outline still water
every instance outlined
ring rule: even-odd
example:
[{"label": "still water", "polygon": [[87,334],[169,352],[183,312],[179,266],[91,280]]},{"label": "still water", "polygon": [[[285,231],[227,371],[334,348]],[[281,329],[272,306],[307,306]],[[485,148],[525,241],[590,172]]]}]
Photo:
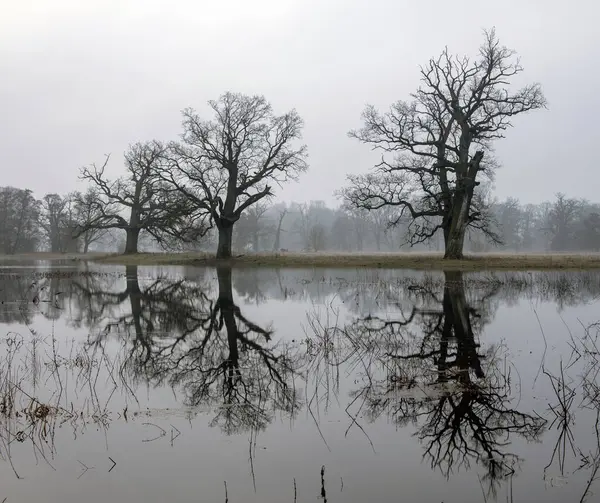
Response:
[{"label": "still water", "polygon": [[600,324],[600,276],[596,273],[424,273],[377,270],[299,270],[114,267],[38,264],[0,268],[0,502],[107,502],[383,502],[600,501]]}]

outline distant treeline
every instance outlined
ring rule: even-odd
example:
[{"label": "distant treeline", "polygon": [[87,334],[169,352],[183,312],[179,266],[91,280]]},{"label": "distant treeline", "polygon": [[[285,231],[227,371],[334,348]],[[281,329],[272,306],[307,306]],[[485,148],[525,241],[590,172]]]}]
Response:
[{"label": "distant treeline", "polygon": [[[410,220],[401,220],[392,228],[388,222],[394,221],[393,206],[369,211],[345,205],[333,209],[320,200],[307,203],[255,204],[242,214],[233,232],[233,248],[238,253],[278,251],[326,251],[351,252],[413,250],[443,250],[443,237],[440,232],[427,242],[410,247],[406,239]],[[117,229],[98,230],[93,228],[74,239],[75,232],[89,217],[86,213],[86,198],[93,198],[94,194],[69,193],[65,195],[48,194],[38,201],[30,190],[10,187],[0,187],[0,253],[9,254],[41,251],[62,252],[85,252],[94,250],[125,251],[125,235]],[[513,198],[491,203],[492,224],[498,239],[491,243],[489,237],[476,229],[469,230],[467,249],[478,252],[501,250],[522,252],[579,251],[600,251],[600,205],[558,193],[554,200],[538,204],[523,204]],[[214,229],[196,243],[187,245],[187,250],[216,250],[217,234]],[[156,250],[160,247],[153,236],[141,234],[140,239],[140,250]]]}]

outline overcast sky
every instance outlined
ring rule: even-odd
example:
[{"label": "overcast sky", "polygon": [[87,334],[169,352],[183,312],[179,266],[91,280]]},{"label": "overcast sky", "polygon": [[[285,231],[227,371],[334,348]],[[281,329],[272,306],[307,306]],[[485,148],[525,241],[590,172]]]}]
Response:
[{"label": "overcast sky", "polygon": [[342,185],[346,174],[369,170],[372,158],[368,148],[345,136],[349,129],[360,126],[360,113],[368,102],[382,108],[399,99],[408,99],[419,83],[419,66],[448,46],[451,52],[476,55],[483,29],[495,26],[502,43],[518,51],[525,70],[517,83],[541,82],[550,108],[519,117],[505,139],[497,143],[496,152],[503,166],[495,182],[498,197],[515,196],[526,202],[540,202],[558,191],[600,202],[597,149],[600,138],[600,98],[599,89],[600,5],[594,0],[413,1],[403,0],[170,0],[0,0],[0,184],[32,189],[39,198],[46,192],[64,193],[83,186],[77,180],[80,166],[103,160],[103,154],[112,153],[111,175],[122,172],[122,154],[129,143],[150,139],[175,140],[180,131],[181,109],[190,106],[204,112],[207,100],[216,98],[225,91],[264,94],[279,114],[295,107],[305,120],[304,140],[310,151],[310,171],[297,183],[291,183],[277,193],[278,199],[304,201],[318,198],[334,204],[333,192]]}]

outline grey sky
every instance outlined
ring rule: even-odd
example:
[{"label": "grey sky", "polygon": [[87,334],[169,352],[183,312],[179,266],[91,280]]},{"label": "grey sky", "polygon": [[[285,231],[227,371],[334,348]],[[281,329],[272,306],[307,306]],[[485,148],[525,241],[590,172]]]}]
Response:
[{"label": "grey sky", "polygon": [[505,139],[497,144],[497,154],[503,165],[496,178],[496,194],[501,198],[511,195],[529,203],[551,198],[557,191],[598,201],[597,144],[600,139],[600,98],[597,91],[600,6],[594,0],[447,1],[367,0],[221,0],[217,1],[179,0],[0,0],[0,184],[32,188],[38,197],[49,191],[63,193],[83,186],[76,180],[81,165],[102,161],[104,153],[112,153],[111,175],[122,171],[122,154],[128,143],[149,139],[175,139],[180,130],[180,109],[191,106],[203,112],[207,100],[217,98],[223,91],[264,94],[279,113],[295,107],[306,121],[304,138],[310,153],[310,171],[297,183],[292,183],[277,192],[278,199],[299,200],[321,199],[333,204],[333,191],[343,185],[345,174],[365,171],[372,165],[369,149],[346,137],[347,130],[360,125],[360,113],[367,102],[383,107],[398,99],[405,99],[418,85],[418,65],[439,54],[446,44],[453,53],[476,54],[484,28],[495,26],[502,43],[518,51],[525,69],[519,83],[541,81],[550,109],[521,116]]}]

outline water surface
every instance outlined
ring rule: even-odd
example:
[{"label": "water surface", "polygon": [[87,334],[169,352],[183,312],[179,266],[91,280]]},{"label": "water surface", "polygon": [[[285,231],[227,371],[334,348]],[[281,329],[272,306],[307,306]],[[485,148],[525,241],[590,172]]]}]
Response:
[{"label": "water surface", "polygon": [[417,501],[422,502],[542,501],[594,501],[600,490],[600,454],[598,413],[600,409],[598,332],[600,277],[597,273],[434,273],[376,270],[222,270],[181,267],[112,267],[39,263],[0,268],[0,501],[137,502],[311,502]]}]

